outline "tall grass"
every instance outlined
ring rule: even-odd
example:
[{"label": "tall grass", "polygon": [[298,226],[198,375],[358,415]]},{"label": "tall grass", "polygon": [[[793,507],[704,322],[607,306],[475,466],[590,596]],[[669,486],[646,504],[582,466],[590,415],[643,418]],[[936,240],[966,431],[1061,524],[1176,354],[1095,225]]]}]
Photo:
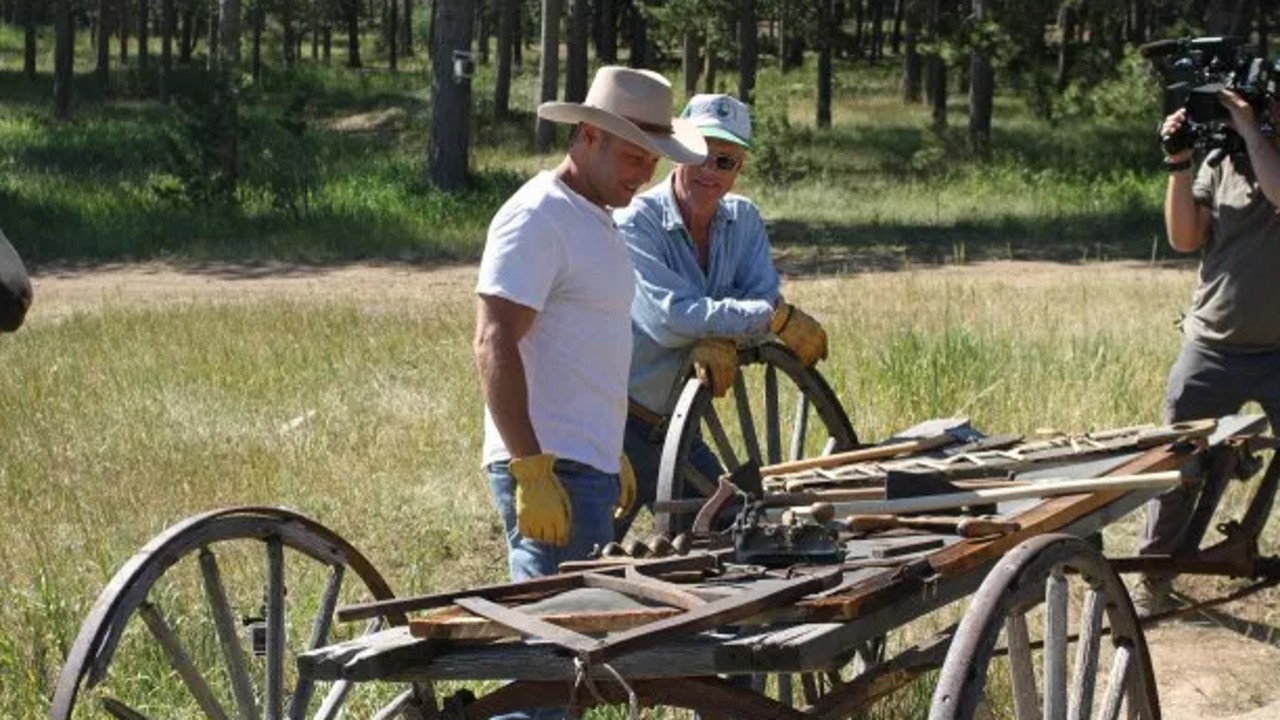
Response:
[{"label": "tall grass", "polygon": [[[151,536],[184,517],[216,507],[258,503],[290,506],[319,519],[362,549],[402,595],[497,581],[505,574],[503,537],[478,466],[481,406],[470,357],[471,303],[466,279],[435,286],[424,274],[422,296],[382,301],[322,294],[211,303],[194,300],[139,306],[109,299],[97,310],[62,304],[57,295],[41,297],[29,326],[0,342],[0,490],[8,500],[0,514],[0,717],[36,717],[43,711],[60,663],[93,599],[118,566]],[[1078,430],[1157,420],[1164,375],[1179,342],[1170,322],[1184,302],[1193,277],[1181,271],[1089,264],[1028,273],[1010,264],[993,272],[964,267],[823,278],[788,285],[788,296],[824,320],[833,337],[831,357],[822,366],[862,437],[873,440],[931,416],[966,414],[988,432],[1032,432],[1041,427]],[[154,672],[164,662],[153,654],[112,671],[126,677]],[[290,431],[281,427],[298,417],[307,418]]]}]

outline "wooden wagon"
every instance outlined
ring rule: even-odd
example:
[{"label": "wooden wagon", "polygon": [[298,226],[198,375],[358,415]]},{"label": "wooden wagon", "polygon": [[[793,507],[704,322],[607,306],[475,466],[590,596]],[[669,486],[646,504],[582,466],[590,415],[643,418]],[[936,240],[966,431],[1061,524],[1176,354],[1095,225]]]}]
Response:
[{"label": "wooden wagon", "polygon": [[[827,383],[776,345],[743,351],[744,366],[756,366],[758,377],[740,379],[732,400],[736,424],[721,422],[716,406],[695,381],[684,386],[667,432],[655,541],[570,567],[557,576],[414,597],[395,597],[385,579],[352,544],[310,518],[279,508],[241,506],[193,517],[162,533],[124,565],[98,599],[70,651],[50,708],[50,720],[104,715],[138,720],[164,691],[195,716],[213,718],[353,717],[480,718],[531,708],[585,708],[613,704],[688,708],[710,718],[847,718],[906,688],[926,686],[930,718],[1159,718],[1159,701],[1142,627],[1118,572],[1166,571],[1262,578],[1234,596],[1280,580],[1276,559],[1258,557],[1257,539],[1273,503],[1280,467],[1270,461],[1243,516],[1222,526],[1225,541],[1200,548],[1218,498],[1229,481],[1256,475],[1259,451],[1275,449],[1261,417],[1234,417],[1164,428],[1131,428],[1037,439],[983,436],[960,422],[932,421],[877,445],[861,446]],[[1200,497],[1184,551],[1170,557],[1106,558],[1098,531],[1179,483],[1195,485]],[[198,579],[206,612],[174,622],[165,579],[184,568]],[[682,459],[696,434],[710,436],[734,483],[697,477]],[[156,653],[172,668],[168,681],[112,676],[125,644],[130,652]],[[263,569],[247,593],[226,587],[221,562],[247,545]],[[778,401],[789,386],[798,390],[794,414]],[[302,581],[295,567],[314,564],[318,580]],[[661,534],[690,527],[680,538]]]}]

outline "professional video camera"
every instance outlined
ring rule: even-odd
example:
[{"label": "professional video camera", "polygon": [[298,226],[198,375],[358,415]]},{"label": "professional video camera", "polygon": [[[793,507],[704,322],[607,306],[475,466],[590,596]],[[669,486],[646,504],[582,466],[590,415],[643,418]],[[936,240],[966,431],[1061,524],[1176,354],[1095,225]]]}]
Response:
[{"label": "professional video camera", "polygon": [[1250,103],[1264,132],[1271,132],[1268,108],[1280,89],[1280,58],[1270,64],[1254,46],[1245,44],[1238,37],[1206,37],[1156,41],[1138,48],[1142,55],[1151,61],[1165,83],[1165,115],[1186,107],[1189,121],[1173,136],[1160,138],[1164,151],[1169,155],[1192,147],[1208,150],[1221,149],[1221,154],[1243,151],[1243,140],[1227,124],[1231,114],[1219,101],[1218,94],[1223,89],[1231,90]]}]

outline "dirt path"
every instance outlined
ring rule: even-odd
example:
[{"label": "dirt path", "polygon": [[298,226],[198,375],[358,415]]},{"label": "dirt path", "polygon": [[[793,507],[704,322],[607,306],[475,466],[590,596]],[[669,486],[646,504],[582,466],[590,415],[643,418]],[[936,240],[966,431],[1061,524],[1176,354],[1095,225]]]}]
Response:
[{"label": "dirt path", "polygon": [[[471,293],[476,271],[474,266],[428,268],[400,265],[355,265],[317,268],[274,264],[252,266],[210,265],[180,268],[160,263],[98,267],[88,270],[48,268],[35,275],[36,299],[31,318],[34,323],[53,321],[70,313],[87,312],[106,306],[151,306],[197,302],[246,302],[269,299],[355,300],[377,306],[410,303],[428,303],[445,295],[462,298]],[[1280,665],[1280,650],[1272,643],[1249,639],[1222,627],[1175,623],[1152,629],[1149,634],[1165,720],[1274,720],[1280,717],[1280,684],[1274,677]],[[1155,268],[1139,263],[1070,266],[1048,263],[999,263],[922,270],[1022,285],[1060,282],[1078,273],[1146,274],[1188,272],[1185,266]]]}]

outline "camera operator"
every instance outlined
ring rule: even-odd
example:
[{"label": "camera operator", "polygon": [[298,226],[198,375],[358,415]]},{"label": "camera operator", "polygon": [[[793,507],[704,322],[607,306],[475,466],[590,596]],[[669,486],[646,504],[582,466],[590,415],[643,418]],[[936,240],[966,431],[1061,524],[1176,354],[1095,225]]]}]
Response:
[{"label": "camera operator", "polygon": [[[1248,401],[1259,401],[1274,431],[1280,421],[1280,214],[1280,154],[1276,138],[1264,135],[1253,107],[1238,94],[1224,89],[1217,98],[1230,114],[1230,125],[1243,141],[1244,151],[1206,162],[1193,172],[1192,148],[1164,157],[1169,176],[1163,213],[1171,247],[1180,252],[1203,251],[1192,302],[1180,325],[1185,341],[1168,377],[1164,414],[1166,423],[1234,414]],[[1179,551],[1195,502],[1195,494],[1179,488],[1150,501],[1140,548],[1141,553],[1164,554]],[[1135,590],[1134,602],[1145,615],[1171,608],[1171,576],[1146,576]],[[1161,126],[1162,140],[1175,136],[1188,120],[1186,109],[1169,114]],[[1268,110],[1273,124],[1280,119],[1280,101],[1271,101]]]}]

